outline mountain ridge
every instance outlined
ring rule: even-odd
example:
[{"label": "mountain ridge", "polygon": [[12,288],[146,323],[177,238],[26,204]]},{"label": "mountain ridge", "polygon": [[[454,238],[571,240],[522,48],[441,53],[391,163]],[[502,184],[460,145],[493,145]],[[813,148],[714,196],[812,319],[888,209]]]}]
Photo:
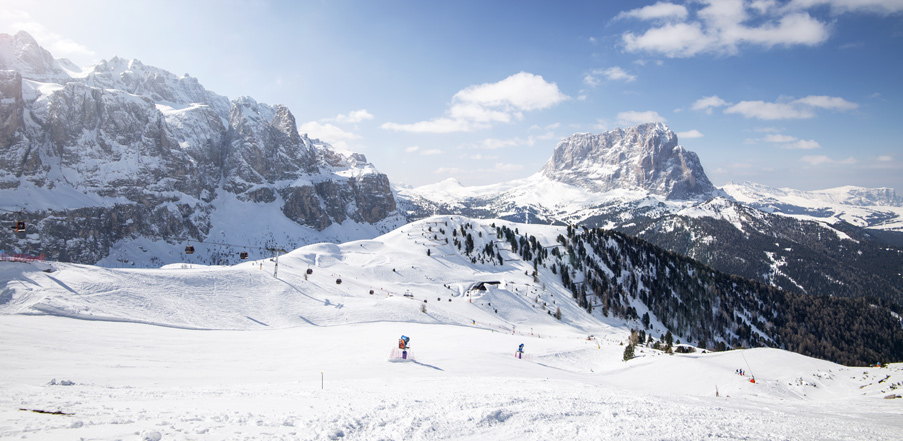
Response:
[{"label": "mountain ridge", "polygon": [[[6,249],[87,263],[103,262],[142,266],[181,260],[180,249],[188,239],[203,243],[213,234],[229,237],[248,236],[252,255],[260,255],[268,243],[303,244],[325,240],[370,237],[404,221],[397,208],[389,180],[360,154],[343,154],[298,132],[294,115],[283,105],[270,106],[245,96],[231,100],[206,90],[195,77],[178,77],[165,70],[116,57],[70,74],[25,32],[0,36],[0,187],[3,197],[4,219],[26,218],[31,228],[24,234],[8,233],[0,238],[0,246]],[[251,231],[225,215],[232,225],[222,226],[217,214],[231,199],[259,205]],[[144,237],[154,242],[151,253],[143,259],[133,253],[117,253],[118,244]],[[202,247],[195,257],[211,261],[237,258],[238,254]],[[78,225],[109,225],[86,233]],[[83,194],[72,203],[57,194]],[[110,221],[131,226],[123,228],[111,227]],[[329,228],[347,223],[348,228]]]}]

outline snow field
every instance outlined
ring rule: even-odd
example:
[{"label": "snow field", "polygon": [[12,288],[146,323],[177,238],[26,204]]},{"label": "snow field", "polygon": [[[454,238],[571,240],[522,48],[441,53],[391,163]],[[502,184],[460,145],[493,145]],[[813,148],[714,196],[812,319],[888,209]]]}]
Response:
[{"label": "snow field", "polygon": [[[533,281],[532,266],[503,249],[504,265],[472,262],[452,245],[451,231],[467,223],[477,251],[496,236],[488,221],[438,217],[406,226],[373,240],[307,246],[279,257],[279,279],[273,277],[275,261],[264,259],[227,267],[176,264],[159,269],[115,269],[56,263],[0,262],[0,439],[172,439],[195,440],[248,439],[647,439],[894,439],[903,427],[901,400],[885,400],[883,396],[903,392],[903,367],[850,368],[773,349],[669,355],[639,346],[633,361],[621,361],[630,329],[622,322],[585,314],[547,268],[539,268],[540,282]],[[410,335],[413,361],[389,362],[401,334]],[[529,226],[542,244],[553,244],[560,227]],[[485,292],[467,298],[463,290],[478,281],[500,281]],[[735,373],[738,368],[756,375],[757,384]],[[520,343],[525,343],[525,359],[513,358]],[[434,237],[441,224],[450,243]],[[562,321],[550,316],[560,306]]]},{"label": "snow field", "polygon": [[[600,350],[577,338],[532,338],[464,326],[399,323],[376,323],[254,331],[199,331],[135,324],[7,315],[0,317],[3,380],[0,384],[0,438],[59,440],[67,439],[164,439],[191,440],[242,439],[702,439],[893,439],[901,427],[899,401],[859,395],[863,371],[878,379],[886,372],[899,382],[903,377],[903,367],[854,370],[776,350],[744,351],[752,366],[764,365],[755,386],[729,369],[742,359],[739,352],[699,355],[649,356],[627,363],[620,361],[621,346],[604,345]],[[784,382],[769,375],[776,372],[792,376],[834,370],[835,380],[822,382],[832,396],[793,397],[788,391],[812,386],[782,386]],[[401,333],[409,334],[417,362],[390,363],[385,359]],[[535,361],[514,359],[513,351],[521,341]],[[710,378],[719,376],[721,397],[715,397]],[[17,410],[21,408],[71,414],[53,415]],[[51,379],[74,382],[72,386],[50,385]],[[857,380],[842,380],[855,373]]]}]

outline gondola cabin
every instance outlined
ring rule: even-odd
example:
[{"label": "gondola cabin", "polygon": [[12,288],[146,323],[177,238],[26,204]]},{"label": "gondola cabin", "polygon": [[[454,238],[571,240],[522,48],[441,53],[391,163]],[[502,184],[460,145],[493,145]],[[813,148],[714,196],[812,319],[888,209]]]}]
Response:
[{"label": "gondola cabin", "polygon": [[195,250],[194,247],[189,245],[185,247],[185,254],[193,254]]},{"label": "gondola cabin", "polygon": [[248,253],[246,252],[241,252],[240,255],[240,259],[245,260],[248,258]]},{"label": "gondola cabin", "polygon": [[26,223],[23,221],[17,221],[12,229],[16,232],[24,232],[26,229]]}]

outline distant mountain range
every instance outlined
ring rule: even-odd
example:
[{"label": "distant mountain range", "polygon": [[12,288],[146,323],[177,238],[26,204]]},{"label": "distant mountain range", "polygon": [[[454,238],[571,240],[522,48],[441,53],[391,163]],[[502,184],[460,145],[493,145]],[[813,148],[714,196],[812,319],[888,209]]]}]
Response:
[{"label": "distant mountain range", "polygon": [[29,254],[46,254],[50,259],[110,265],[153,266],[183,260],[182,247],[194,246],[193,260],[206,263],[235,263],[241,251],[259,257],[273,254],[264,248],[296,246],[322,241],[371,237],[403,224],[388,178],[368,163],[363,155],[337,153],[326,144],[299,133],[292,113],[282,105],[270,106],[245,96],[231,100],[206,90],[194,77],[178,76],[135,60],[115,58],[81,70],[66,60],[56,60],[25,31],[13,36],[0,34],[0,194],[4,223],[19,219],[27,221],[26,232],[0,234],[0,249]]}]

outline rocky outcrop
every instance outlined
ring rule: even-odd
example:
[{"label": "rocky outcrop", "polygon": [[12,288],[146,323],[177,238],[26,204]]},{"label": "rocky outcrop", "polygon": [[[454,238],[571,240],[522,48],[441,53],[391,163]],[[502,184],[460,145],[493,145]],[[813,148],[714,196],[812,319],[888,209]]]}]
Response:
[{"label": "rocky outcrop", "polygon": [[674,200],[704,199],[720,193],[708,179],[696,154],[679,146],[676,134],[661,123],[648,123],[625,129],[617,129],[596,135],[588,133],[576,134],[561,141],[556,147],[552,156],[540,172],[549,179],[580,187],[598,193],[619,189],[644,191]]}]

